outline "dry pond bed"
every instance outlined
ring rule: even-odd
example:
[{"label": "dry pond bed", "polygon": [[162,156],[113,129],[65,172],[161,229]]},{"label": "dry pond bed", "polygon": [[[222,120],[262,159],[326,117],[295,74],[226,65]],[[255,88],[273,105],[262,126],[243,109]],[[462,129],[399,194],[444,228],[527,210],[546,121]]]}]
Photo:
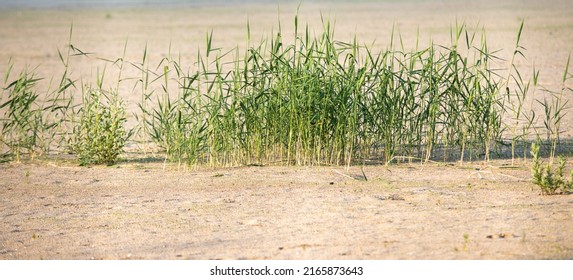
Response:
[{"label": "dry pond bed", "polygon": [[503,162],[480,163],[460,165],[434,164],[399,164],[386,167],[378,165],[359,167],[302,167],[260,166],[179,171],[174,167],[163,168],[161,163],[125,163],[110,167],[80,167],[64,163],[43,161],[20,164],[0,164],[0,259],[569,259],[573,258],[573,195],[542,196],[539,189],[532,184],[528,164],[510,168]]}]

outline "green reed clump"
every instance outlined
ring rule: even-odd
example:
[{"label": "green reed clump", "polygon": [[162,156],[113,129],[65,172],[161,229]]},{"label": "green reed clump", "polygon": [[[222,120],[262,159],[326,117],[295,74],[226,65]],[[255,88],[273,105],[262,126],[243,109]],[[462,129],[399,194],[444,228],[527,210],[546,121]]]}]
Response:
[{"label": "green reed clump", "polygon": [[[153,100],[147,95],[141,105],[146,128],[154,142],[166,150],[168,158],[174,161],[205,162],[216,165],[282,162],[289,164],[350,164],[356,161],[381,157],[385,163],[397,157],[415,157],[427,160],[440,154],[446,161],[456,154],[462,159],[489,158],[491,148],[501,141],[503,130],[502,117],[505,112],[502,91],[504,80],[490,66],[490,61],[498,59],[488,51],[485,35],[478,44],[473,43],[477,34],[468,32],[464,25],[458,26],[453,30],[452,45],[448,47],[431,44],[427,48],[411,51],[395,49],[392,42],[387,50],[376,53],[368,47],[358,45],[356,38],[351,42],[341,42],[334,39],[334,28],[325,20],[322,34],[312,36],[308,26],[299,35],[297,18],[295,18],[295,40],[291,43],[285,42],[280,29],[268,39],[251,46],[248,32],[249,49],[242,55],[238,50],[225,53],[213,47],[212,34],[207,35],[205,55],[198,55],[195,71],[184,71],[180,64],[168,59],[163,60],[164,72],[154,80],[163,80],[163,95]],[[156,109],[149,110],[148,102],[154,102]],[[465,37],[465,45],[459,46],[461,37]]]},{"label": "green reed clump", "polygon": [[14,157],[16,161],[20,160],[21,154],[26,153],[34,154],[41,150],[40,136],[43,126],[42,109],[37,102],[38,94],[35,89],[35,85],[39,79],[37,79],[31,74],[24,70],[16,80],[10,83],[3,91],[7,98],[7,101],[0,105],[0,109],[5,109],[4,116],[2,119],[2,143],[8,150],[6,155]]},{"label": "green reed clump", "polygon": [[[205,136],[206,121],[204,120],[202,112],[198,109],[197,99],[189,96],[194,93],[190,87],[184,87],[183,95],[174,101],[166,94],[160,99],[157,100],[157,108],[143,112],[150,116],[145,119],[146,124],[149,128],[148,132],[152,140],[165,150],[168,159],[179,162],[184,161],[190,164],[196,164],[205,144]],[[165,75],[167,78],[168,72],[166,66]],[[192,83],[192,81],[183,81],[187,83]]]},{"label": "green reed clump", "polygon": [[[520,27],[509,69],[499,70],[491,66],[503,60],[489,50],[485,33],[472,32],[463,24],[452,27],[450,45],[438,45],[430,42],[428,46],[406,51],[401,38],[392,34],[386,49],[376,51],[372,48],[358,43],[357,37],[348,42],[336,41],[334,28],[329,21],[323,21],[323,30],[315,35],[308,26],[300,29],[295,15],[294,39],[287,42],[281,28],[257,42],[251,42],[250,28],[247,24],[247,49],[242,53],[238,48],[227,51],[215,47],[212,32],[207,33],[204,47],[200,48],[194,64],[187,66],[170,55],[162,59],[155,69],[151,69],[146,46],[141,63],[126,63],[125,56],[110,63],[119,68],[117,87],[104,91],[99,76],[96,88],[82,85],[83,100],[76,112],[70,93],[76,86],[68,75],[69,57],[77,55],[88,56],[70,43],[67,58],[59,52],[65,70],[61,82],[48,102],[40,107],[34,87],[38,79],[26,73],[5,88],[9,101],[2,103],[2,108],[7,108],[3,122],[2,143],[17,154],[24,150],[38,146],[38,139],[46,139],[44,131],[50,131],[56,138],[70,139],[71,147],[82,164],[103,163],[111,164],[117,160],[132,131],[125,128],[126,116],[125,107],[118,95],[120,84],[132,80],[121,76],[124,67],[132,66],[142,73],[133,88],[141,87],[140,111],[136,114],[139,127],[138,142],[151,142],[164,151],[166,160],[190,165],[205,164],[216,166],[276,163],[304,165],[337,165],[371,161],[387,164],[404,158],[421,160],[490,160],[493,150],[499,149],[507,134],[511,134],[511,154],[514,159],[517,143],[528,141],[530,128],[535,128],[535,112],[524,103],[531,90],[535,90],[539,73],[534,71],[533,82],[523,79],[514,62],[516,56],[523,55],[520,41],[523,23]],[[553,96],[552,103],[545,102],[547,132],[555,146],[559,137],[559,124],[565,112],[564,89]],[[43,119],[47,112],[56,112],[58,117]],[[511,122],[503,123],[509,113]],[[40,134],[28,128],[36,127]]]},{"label": "green reed clump", "polygon": [[563,99],[564,94],[568,91],[573,93],[573,89],[566,87],[566,82],[573,77],[569,71],[570,59],[569,55],[565,68],[562,80],[561,91],[552,91],[546,90],[550,95],[551,99],[536,100],[544,107],[544,124],[546,131],[547,139],[551,144],[550,160],[556,157],[556,150],[560,141],[561,127],[561,122],[567,113],[567,109],[569,109],[568,100]]},{"label": "green reed clump", "polygon": [[[0,139],[0,151],[5,159],[18,161],[24,157],[32,159],[37,156],[45,155],[53,151],[67,150],[67,140],[71,132],[69,128],[73,120],[73,91],[76,82],[70,78],[69,71],[70,57],[85,54],[71,44],[72,29],[70,29],[70,39],[67,52],[63,54],[58,49],[58,54],[64,68],[61,76],[55,83],[53,79],[46,81],[42,78],[37,78],[36,67],[30,71],[27,67],[18,74],[16,78],[12,78],[13,70],[13,65],[10,60],[4,79],[4,85],[0,99],[0,112],[4,115],[0,121],[2,133]],[[40,82],[47,82],[47,88],[44,92],[37,87]]]},{"label": "green reed clump", "polygon": [[59,127],[64,121],[65,112],[71,107],[71,100],[63,97],[64,87],[68,81],[62,79],[62,84],[54,91],[48,90],[47,97],[41,98],[37,88],[37,83],[43,79],[36,77],[34,70],[30,71],[24,69],[15,80],[7,82],[11,75],[12,65],[10,62],[4,81],[5,86],[2,90],[2,96],[0,108],[4,115],[0,120],[1,130],[0,147],[3,157],[13,160],[20,161],[23,155],[32,158],[49,153],[51,148],[61,139]]},{"label": "green reed clump", "polygon": [[[502,109],[499,105],[499,85],[488,66],[490,58],[486,51],[486,45],[482,41],[482,48],[474,53],[475,57],[473,61],[459,53],[457,42],[464,31],[469,36],[462,26],[457,29],[455,39],[450,47],[432,45],[425,49],[410,52],[392,49],[374,56],[369,54],[369,61],[372,66],[367,77],[369,84],[365,93],[366,99],[362,106],[366,113],[365,124],[370,130],[372,137],[369,141],[373,143],[382,143],[386,161],[391,160],[397,152],[404,156],[415,156],[429,159],[440,149],[444,159],[449,159],[448,153],[456,149],[462,160],[468,150],[470,158],[477,157],[478,152],[488,157],[491,144],[501,137],[501,121]],[[468,40],[466,48],[473,48]]]},{"label": "green reed clump", "polygon": [[71,140],[71,144],[72,150],[77,154],[80,165],[99,164],[106,164],[110,165],[116,162],[130,134],[125,128],[126,116],[125,108],[121,99],[119,99],[116,91],[105,91],[99,88],[86,88],[83,93],[83,101],[77,113],[78,117],[78,122],[74,129],[74,133]]}]

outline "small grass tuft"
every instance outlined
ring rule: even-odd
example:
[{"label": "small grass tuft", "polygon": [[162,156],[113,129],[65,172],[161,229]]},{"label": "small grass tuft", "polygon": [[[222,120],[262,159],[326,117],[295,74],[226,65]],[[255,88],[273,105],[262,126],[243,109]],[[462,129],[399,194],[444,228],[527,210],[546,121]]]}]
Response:
[{"label": "small grass tuft", "polygon": [[533,182],[541,188],[542,194],[547,195],[553,195],[573,190],[573,172],[572,170],[569,179],[564,178],[564,173],[566,162],[565,158],[561,157],[558,157],[558,161],[556,169],[554,169],[552,159],[546,165],[540,160],[539,155],[540,145],[537,143],[533,143],[531,147],[531,154],[533,158],[532,170]]}]

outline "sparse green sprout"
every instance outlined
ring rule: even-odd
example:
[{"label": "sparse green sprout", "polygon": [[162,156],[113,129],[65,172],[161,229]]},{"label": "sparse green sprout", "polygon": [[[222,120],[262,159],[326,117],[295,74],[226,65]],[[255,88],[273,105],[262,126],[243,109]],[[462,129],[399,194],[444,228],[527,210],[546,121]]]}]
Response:
[{"label": "sparse green sprout", "polygon": [[566,162],[565,158],[561,157],[558,158],[558,167],[554,170],[552,161],[550,160],[545,166],[539,157],[540,144],[534,142],[531,147],[531,154],[533,158],[532,170],[533,182],[541,188],[542,194],[547,195],[552,195],[573,190],[573,171],[572,171],[569,179],[564,178],[564,173]]},{"label": "sparse green sprout", "polygon": [[469,234],[465,233],[463,235],[463,239],[462,248],[464,252],[467,251],[469,242]]}]

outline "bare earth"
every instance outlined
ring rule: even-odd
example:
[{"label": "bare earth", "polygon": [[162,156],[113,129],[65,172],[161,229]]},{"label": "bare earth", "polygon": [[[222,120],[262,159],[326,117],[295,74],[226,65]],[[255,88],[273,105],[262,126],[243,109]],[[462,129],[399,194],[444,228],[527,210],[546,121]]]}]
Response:
[{"label": "bare earth", "polygon": [[[364,168],[365,179],[361,167],[293,167],[269,166],[184,170],[154,162],[127,161],[112,167],[82,167],[60,159],[0,164],[0,259],[573,259],[573,195],[542,196],[532,183],[528,163],[521,162],[514,168],[508,168],[508,162],[435,164],[403,163],[389,166],[369,165]],[[0,11],[0,74],[2,78],[10,56],[17,67],[41,65],[37,72],[47,77],[62,70],[56,49],[64,49],[72,20],[74,24],[74,45],[87,52],[95,52],[90,59],[78,58],[73,67],[75,78],[92,77],[102,62],[96,57],[113,59],[121,56],[127,38],[126,60],[139,62],[147,42],[151,60],[156,62],[172,48],[173,52],[192,62],[197,47],[203,46],[206,29],[212,28],[219,46],[230,48],[245,42],[247,16],[252,25],[253,39],[269,33],[276,24],[277,7],[269,5],[240,6],[232,8],[224,7],[172,10],[134,10],[46,11],[40,10]],[[456,20],[485,27],[492,49],[502,49],[500,56],[509,58],[522,17],[526,20],[523,38],[527,59],[518,61],[526,76],[530,75],[533,63],[541,71],[540,85],[559,90],[568,54],[573,50],[573,2],[567,0],[543,1],[487,1],[428,1],[424,2],[339,4],[325,6],[305,5],[301,6],[301,21],[307,21],[316,29],[320,28],[320,9],[336,19],[336,35],[341,40],[351,39],[355,34],[365,42],[382,48],[388,45],[393,24],[399,28],[406,46],[413,46],[419,28],[420,46],[426,46],[431,35],[435,42],[449,42],[449,28]],[[291,28],[295,6],[281,6],[282,28]],[[135,110],[140,96],[126,85],[123,94],[131,111]],[[563,122],[565,139],[573,135],[573,116],[570,112]]]},{"label": "bare earth", "polygon": [[56,166],[55,162],[0,165],[0,172],[3,179],[0,183],[0,259],[547,259],[573,259],[573,199],[571,195],[541,196],[529,181],[529,169],[522,167],[511,169],[501,165],[468,165],[464,167],[437,165],[402,164],[389,167],[369,166],[364,167],[365,181],[360,168],[324,167],[248,167],[194,171],[164,171],[161,164],[127,164],[111,167],[92,167]]}]

